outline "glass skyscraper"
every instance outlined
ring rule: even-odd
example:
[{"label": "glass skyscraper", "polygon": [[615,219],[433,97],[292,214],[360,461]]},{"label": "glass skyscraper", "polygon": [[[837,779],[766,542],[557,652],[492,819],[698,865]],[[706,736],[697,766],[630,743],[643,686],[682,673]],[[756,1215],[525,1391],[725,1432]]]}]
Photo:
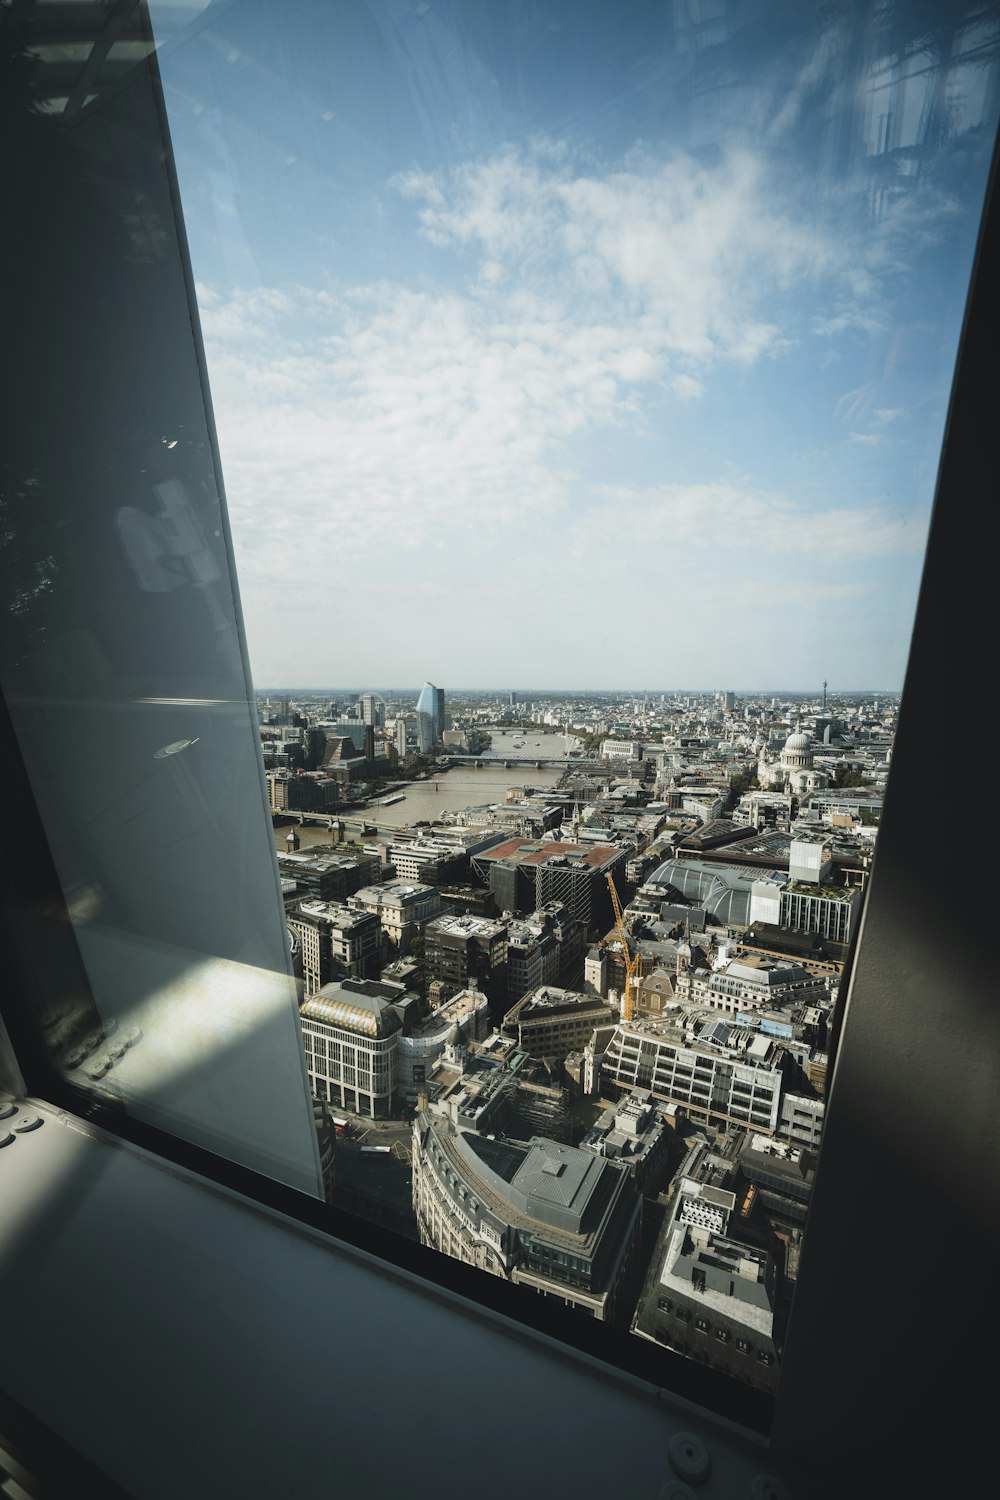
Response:
[{"label": "glass skyscraper", "polygon": [[430,753],[441,738],[444,726],[444,690],[435,687],[430,681],[424,683],[416,702],[418,750],[424,754]]}]

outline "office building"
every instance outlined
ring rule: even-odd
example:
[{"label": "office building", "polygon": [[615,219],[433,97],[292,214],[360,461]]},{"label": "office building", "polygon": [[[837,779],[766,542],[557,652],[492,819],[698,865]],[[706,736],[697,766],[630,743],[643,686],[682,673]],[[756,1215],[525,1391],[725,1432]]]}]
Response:
[{"label": "office building", "polygon": [[385,727],[385,703],[375,695],[368,692],[359,696],[357,708],[363,725],[379,728]]},{"label": "office building", "polygon": [[586,930],[582,922],[571,914],[562,903],[554,902],[522,919],[511,919],[508,931],[508,998],[511,1004],[544,983],[570,987],[579,986],[586,945]]},{"label": "office building", "polygon": [[553,1064],[561,1063],[569,1053],[583,1048],[590,1039],[596,1027],[615,1023],[617,1010],[593,994],[574,992],[545,984],[526,995],[507,1011],[503,1019],[502,1032],[517,1041],[519,1046],[532,1057]]},{"label": "office building", "polygon": [[645,1018],[619,1024],[609,1042],[601,1066],[601,1084],[611,1098],[638,1088],[651,1092],[659,1101],[680,1105],[691,1120],[711,1126],[738,1125],[774,1135],[778,1129],[782,1088],[788,1062],[778,1039],[718,1019],[686,1027],[682,1017],[676,1020]]},{"label": "office building", "polygon": [[342,903],[307,900],[298,902],[287,914],[288,928],[298,939],[301,948],[304,994],[309,999],[324,985],[334,978],[374,979],[379,975],[383,953],[382,931],[377,915],[365,909],[354,910]]},{"label": "office building", "polygon": [[858,889],[814,884],[810,882],[794,882],[781,892],[779,918],[780,927],[808,933],[815,933],[838,944],[846,946],[850,940],[861,910],[861,893]]},{"label": "office building", "polygon": [[602,741],[601,748],[601,756],[606,759],[633,761],[641,758],[642,746],[638,741],[609,738]]},{"label": "office building", "polygon": [[425,948],[424,959],[427,978],[430,984],[438,982],[443,999],[470,987],[485,991],[494,1006],[502,1007],[506,998],[506,973],[508,924],[503,921],[466,915],[458,916],[446,915],[429,922],[424,931]]},{"label": "office building", "polygon": [[440,740],[444,727],[444,692],[429,682],[425,682],[418,696],[416,703],[417,737],[418,750],[422,754],[431,754]]},{"label": "office building", "polygon": [[538,842],[517,838],[500,842],[494,847],[472,856],[472,869],[490,889],[499,910],[520,913],[535,911],[553,901],[559,901],[582,923],[588,934],[596,930],[606,930],[612,920],[612,906],[607,880],[609,873],[621,881],[630,849],[562,842]]},{"label": "office building", "polygon": [[364,753],[365,739],[365,722],[360,718],[343,718],[338,720],[332,725],[324,726],[325,733],[328,741],[339,739],[349,739],[355,751],[360,755]]},{"label": "office building", "polygon": [[468,875],[471,858],[503,842],[503,833],[453,827],[434,829],[411,839],[401,838],[389,847],[389,858],[398,878],[412,882],[439,885],[460,882]]},{"label": "office building", "polygon": [[386,1118],[394,1112],[397,1088],[397,1052],[402,1023],[393,1001],[404,997],[403,987],[370,981],[347,980],[324,985],[318,994],[304,1001],[299,1014],[310,1087],[315,1098],[348,1112],[374,1118]]},{"label": "office building", "polygon": [[628,1291],[635,1273],[639,1239],[641,1198],[631,1174],[616,1163],[566,1145],[536,1137],[527,1146],[510,1140],[492,1139],[456,1128],[450,1121],[424,1111],[415,1118],[413,1130],[413,1200],[421,1241],[459,1260],[563,1302],[603,1322],[628,1312]]},{"label": "office building", "polygon": [[681,958],[674,982],[675,999],[681,1004],[704,1006],[734,1015],[802,1003],[810,1005],[830,1002],[830,989],[826,981],[811,974],[799,964],[756,958],[748,954],[715,970],[692,970]]},{"label": "office building", "polygon": [[428,922],[443,914],[443,904],[440,894],[434,886],[411,882],[397,878],[380,884],[362,888],[348,899],[348,905],[356,910],[374,914],[380,923],[387,942],[397,957],[408,953],[413,939],[421,933]]},{"label": "office building", "polygon": [[362,887],[378,882],[382,863],[377,855],[368,855],[359,850],[349,853],[333,853],[325,850],[320,853],[305,851],[279,853],[277,857],[280,877],[294,882],[296,895],[325,902],[343,902]]},{"label": "office building", "polygon": [[675,1191],[675,1206],[660,1234],[633,1325],[633,1332],[664,1344],[701,1363],[715,1366],[743,1382],[769,1392],[777,1388],[779,1349],[777,1341],[778,1277],[774,1256],[767,1249],[727,1235],[727,1229],[737,1201],[733,1192],[684,1176]]}]

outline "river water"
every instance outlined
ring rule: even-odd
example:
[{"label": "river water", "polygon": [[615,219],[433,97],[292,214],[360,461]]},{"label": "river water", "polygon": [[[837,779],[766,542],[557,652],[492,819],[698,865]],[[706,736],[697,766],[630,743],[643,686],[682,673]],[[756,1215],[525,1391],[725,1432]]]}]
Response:
[{"label": "river water", "polygon": [[[438,820],[444,812],[458,811],[470,806],[504,801],[507,788],[524,785],[538,789],[553,787],[562,773],[562,766],[534,767],[534,759],[562,760],[566,745],[565,734],[538,729],[524,732],[493,730],[491,747],[484,766],[460,765],[434,774],[429,781],[406,783],[404,800],[387,807],[373,805],[359,816],[385,830]],[[302,848],[331,844],[330,833],[321,825],[306,825],[296,828]],[[275,828],[277,848],[285,849],[288,826]],[[350,836],[358,836],[348,823]],[[570,749],[579,743],[571,737]],[[503,766],[503,760],[510,760],[510,767]]]},{"label": "river water", "polygon": [[[522,733],[496,730],[492,732],[492,744],[487,763],[482,766],[460,765],[437,774],[430,781],[407,784],[404,800],[389,807],[372,808],[373,820],[382,826],[399,827],[422,821],[433,822],[444,812],[492,802],[503,802],[507,787],[525,785],[540,789],[554,786],[562,773],[562,767],[534,767],[534,759],[562,759],[566,744],[565,735],[538,730]],[[505,760],[512,761],[508,769],[501,763]],[[515,749],[515,741],[524,744]]]}]

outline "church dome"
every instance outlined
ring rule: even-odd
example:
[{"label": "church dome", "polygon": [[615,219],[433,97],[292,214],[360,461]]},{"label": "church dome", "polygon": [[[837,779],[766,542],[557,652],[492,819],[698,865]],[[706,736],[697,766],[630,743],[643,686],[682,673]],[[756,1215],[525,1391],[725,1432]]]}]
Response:
[{"label": "church dome", "polygon": [[811,746],[811,741],[808,735],[799,731],[790,735],[787,740],[784,747],[786,751],[794,751],[809,750]]}]

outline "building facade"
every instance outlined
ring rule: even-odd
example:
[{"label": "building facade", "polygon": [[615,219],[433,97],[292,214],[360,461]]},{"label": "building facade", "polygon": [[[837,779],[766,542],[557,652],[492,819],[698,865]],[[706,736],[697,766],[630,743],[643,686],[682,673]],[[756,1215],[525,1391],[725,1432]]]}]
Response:
[{"label": "building facade", "polygon": [[829,999],[829,985],[797,964],[756,959],[748,955],[716,971],[692,970],[680,964],[674,983],[677,1001],[682,1004],[694,1004],[734,1015],[764,1009],[772,1009],[797,1002],[814,1003]]},{"label": "building facade", "polygon": [[590,1040],[595,1028],[612,1023],[617,1017],[616,1009],[594,994],[575,992],[544,984],[519,1000],[504,1016],[502,1028],[503,1033],[517,1040],[520,1047],[532,1057],[552,1064],[560,1062],[571,1052],[581,1050]]},{"label": "building facade", "polygon": [[397,1055],[401,1022],[392,1002],[402,987],[379,985],[376,981],[346,981],[328,984],[300,1007],[300,1023],[311,1090],[314,1098],[354,1114],[385,1119],[393,1113],[397,1091]]},{"label": "building facade", "polygon": [[734,1193],[683,1178],[676,1193],[676,1208],[662,1232],[632,1330],[757,1388],[773,1393],[778,1383],[779,1349],[776,1339],[777,1271],[773,1256],[765,1249],[731,1237],[725,1232],[735,1205]]},{"label": "building facade", "polygon": [[418,696],[416,704],[417,735],[418,749],[421,754],[430,754],[441,740],[441,736],[445,727],[444,692],[429,682],[425,682]]},{"label": "building facade", "polygon": [[429,982],[440,981],[443,995],[447,997],[469,987],[485,990],[494,1004],[502,1004],[506,996],[506,968],[509,924],[504,921],[467,915],[451,916],[445,915],[429,923],[425,929],[425,968]]},{"label": "building facade", "polygon": [[349,898],[349,907],[376,915],[387,942],[398,956],[408,953],[413,939],[422,932],[427,923],[443,913],[443,902],[436,887],[396,878],[379,885],[364,887]]},{"label": "building facade", "polygon": [[343,904],[308,900],[299,902],[288,914],[288,927],[300,943],[304,994],[308,998],[317,994],[321,987],[335,977],[362,979],[376,978],[380,971],[383,954],[382,930],[377,917],[365,910],[354,910]]},{"label": "building facade", "polygon": [[426,1112],[418,1115],[413,1128],[413,1200],[421,1242],[495,1275],[529,1287],[602,1321],[613,1321],[625,1312],[638,1254],[641,1198],[631,1174],[615,1163],[569,1146],[536,1137],[526,1145],[474,1135]]},{"label": "building facade", "polygon": [[659,1100],[681,1106],[689,1119],[712,1126],[734,1125],[774,1134],[778,1128],[786,1063],[779,1042],[718,1020],[699,1032],[665,1020],[642,1019],[618,1025],[601,1062],[601,1087],[612,1099],[637,1088],[650,1092]]}]

